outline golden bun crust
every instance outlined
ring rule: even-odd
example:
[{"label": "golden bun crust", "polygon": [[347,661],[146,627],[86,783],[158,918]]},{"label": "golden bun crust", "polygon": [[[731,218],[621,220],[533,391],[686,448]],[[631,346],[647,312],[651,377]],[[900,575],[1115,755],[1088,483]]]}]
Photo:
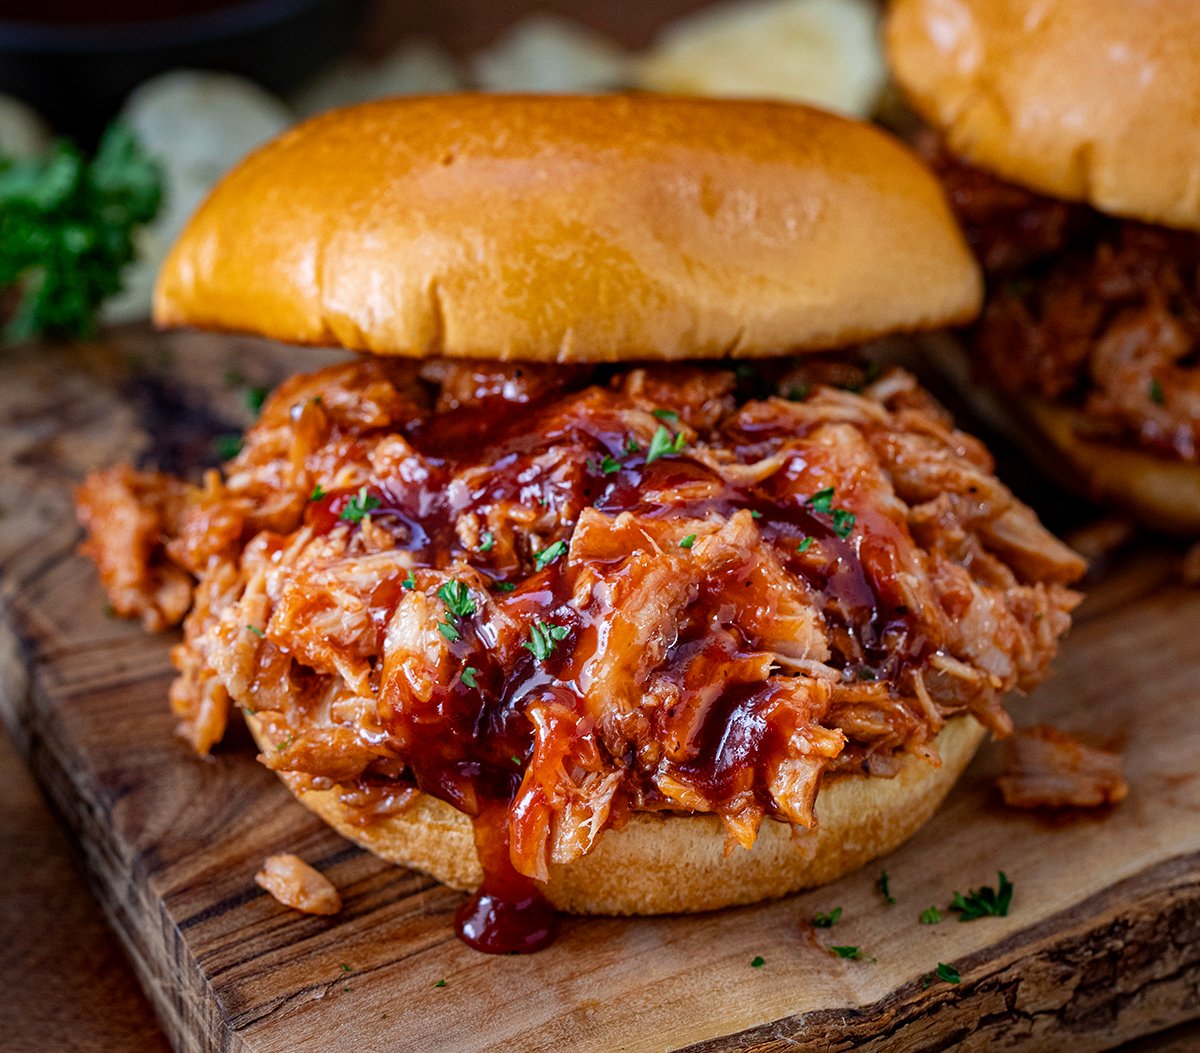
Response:
[{"label": "golden bun crust", "polygon": [[[943,761],[940,768],[908,755],[894,778],[848,776],[829,780],[818,793],[818,828],[794,838],[790,826],[770,820],[764,822],[753,849],[724,852],[725,830],[714,815],[671,816],[636,812],[623,829],[605,832],[589,854],[569,865],[552,865],[545,895],[556,908],[573,913],[625,915],[703,911],[759,901],[830,882],[901,845],[931,817],[973,756],[986,731],[971,717],[957,717],[948,722],[935,740]],[[302,803],[349,839],[388,861],[428,873],[446,885],[463,891],[476,889],[482,879],[469,818],[441,801],[423,794],[405,812],[365,827],[352,824],[335,791],[297,791],[295,776],[280,774]],[[246,719],[263,751],[273,748],[252,717]]]},{"label": "golden bun crust", "polygon": [[330,113],[300,125],[248,157],[220,183],[189,223],[160,272],[155,298],[156,323],[252,332],[292,343],[342,346],[380,354],[568,362],[743,357],[839,346],[883,334],[963,322],[978,313],[981,279],[935,179],[903,145],[870,126],[796,105],[633,96],[539,97],[460,95],[380,101]]},{"label": "golden bun crust", "polygon": [[1073,408],[1038,399],[1025,399],[1023,407],[1039,433],[1052,444],[1066,468],[1065,477],[1075,481],[1074,489],[1078,490],[1081,482],[1087,495],[1097,501],[1123,509],[1140,522],[1156,531],[1186,536],[1200,536],[1200,465],[1157,457],[1137,448],[1084,439],[1086,418]]},{"label": "golden bun crust", "polygon": [[969,162],[1038,191],[1061,198],[1086,201],[1105,212],[1188,229],[1200,229],[1200,4],[1183,0],[893,0],[887,27],[887,46],[895,76],[917,112],[943,132],[951,149]]},{"label": "golden bun crust", "polygon": [[1200,536],[1200,465],[1156,456],[1137,447],[1087,439],[1087,417],[1070,406],[1027,395],[1000,394],[973,378],[969,354],[957,339],[941,334],[923,339],[922,344],[938,371],[952,383],[956,391],[978,416],[1022,451],[1045,475],[1071,492],[1119,509],[1155,531],[1187,537]]}]

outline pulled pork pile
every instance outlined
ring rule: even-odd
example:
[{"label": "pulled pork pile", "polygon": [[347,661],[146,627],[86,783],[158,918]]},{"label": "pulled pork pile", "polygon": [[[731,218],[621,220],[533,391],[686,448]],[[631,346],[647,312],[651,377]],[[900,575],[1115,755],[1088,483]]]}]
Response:
[{"label": "pulled pork pile", "polygon": [[1194,462],[1200,460],[1200,234],[1109,217],[1084,205],[1048,198],[1007,183],[952,158],[933,135],[922,141],[923,151],[943,181],[951,203],[989,277],[988,302],[975,331],[977,350],[989,377],[1004,390],[1070,402],[1087,413],[1090,437],[1138,445],[1160,456]]},{"label": "pulled pork pile", "polygon": [[949,715],[970,713],[999,734],[1009,730],[1001,696],[1037,683],[1067,628],[1083,563],[993,476],[990,456],[901,370],[876,377],[843,363],[778,364],[750,377],[719,368],[598,369],[360,360],[289,380],[270,396],[241,453],[198,486],[122,466],[89,477],[77,496],[92,556],[117,610],[157,629],[185,620],[171,701],[194,748],[204,754],[223,736],[232,702],[255,714],[273,745],[260,760],[314,788],[337,788],[363,824],[405,807],[419,788],[475,816],[503,801],[513,864],[529,877],[586,853],[603,830],[638,810],[718,813],[734,841],[750,845],[764,816],[808,826],[823,773],[891,774],[905,753],[937,760],[931,742]]}]

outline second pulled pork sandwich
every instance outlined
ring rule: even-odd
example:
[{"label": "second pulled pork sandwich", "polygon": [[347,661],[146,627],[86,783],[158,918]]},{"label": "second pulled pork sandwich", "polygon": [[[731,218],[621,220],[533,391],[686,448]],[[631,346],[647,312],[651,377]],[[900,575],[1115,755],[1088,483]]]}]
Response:
[{"label": "second pulled pork sandwich", "polygon": [[1067,627],[1082,564],[993,476],[991,460],[904,371],[865,369],[852,349],[879,335],[967,321],[978,308],[980,276],[934,178],[903,146],[873,128],[796,106],[639,98],[456,97],[378,102],[314,119],[254,154],[222,182],[185,231],[158,281],[158,322],[254,332],[297,344],[338,344],[364,353],[347,363],[290,378],[270,396],[237,457],[199,484],[120,466],[89,478],[78,494],[88,545],[116,609],[157,628],[184,620],[171,701],[195,750],[208,752],[240,706],[269,766],[303,802],[355,842],[474,894],[459,913],[459,932],[481,950],[536,949],[553,934],[552,907],[591,914],[703,910],[770,897],[831,880],[901,843],[933,813],[985,733],[1008,731],[1002,696],[1038,683]]},{"label": "second pulled pork sandwich", "polygon": [[932,131],[924,144],[988,277],[987,303],[970,339],[977,376],[1000,398],[991,404],[1013,435],[1066,485],[1123,508],[1153,527],[1188,535],[1200,530],[1200,4],[1170,0],[894,0],[890,13],[887,50],[904,94]]}]

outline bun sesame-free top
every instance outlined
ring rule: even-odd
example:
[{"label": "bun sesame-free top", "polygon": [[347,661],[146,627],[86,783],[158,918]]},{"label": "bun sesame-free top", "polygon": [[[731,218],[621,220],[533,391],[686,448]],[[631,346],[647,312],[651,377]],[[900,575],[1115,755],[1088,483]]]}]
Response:
[{"label": "bun sesame-free top", "polygon": [[160,274],[155,307],[156,321],[257,333],[294,343],[335,344],[379,354],[565,362],[749,357],[840,346],[895,331],[929,328],[970,319],[979,306],[980,277],[935,180],[907,149],[878,129],[795,105],[641,97],[508,97],[464,95],[386,100],[327,114],[302,125],[250,156],[223,180],[186,229]]}]

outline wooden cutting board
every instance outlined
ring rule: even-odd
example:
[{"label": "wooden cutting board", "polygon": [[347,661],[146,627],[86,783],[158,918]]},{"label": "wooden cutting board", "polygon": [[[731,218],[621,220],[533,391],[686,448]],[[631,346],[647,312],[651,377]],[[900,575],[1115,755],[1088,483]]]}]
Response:
[{"label": "wooden cutting board", "polygon": [[[0,368],[0,709],[20,748],[76,839],[97,894],[122,938],[176,1048],[189,1051],[426,1050],[751,1050],[1101,1049],[1200,1015],[1200,593],[1176,585],[1178,551],[1146,545],[1126,554],[1095,587],[1050,681],[1030,699],[1013,702],[1019,723],[1045,721],[1123,750],[1132,791],[1112,813],[1050,823],[1000,806],[993,786],[1003,747],[987,745],[933,822],[888,860],[823,889],[769,904],[700,916],[634,920],[570,919],[553,948],[529,957],[480,956],[455,940],[450,922],[461,897],[423,876],[381,863],[319,824],[256,761],[247,736],[234,733],[211,760],[199,760],[174,738],[166,703],[171,636],[152,637],[110,616],[90,566],[78,557],[70,489],[84,472],[125,457],[189,472],[211,458],[212,436],[238,430],[249,419],[244,390],[323,363],[332,356],[245,340],[130,329],[97,346],[6,352]],[[332,920],[302,916],[281,908],[251,880],[265,854],[294,850],[327,874],[343,892],[346,908]],[[921,926],[917,915],[929,905],[946,906],[953,891],[993,883],[1002,868],[1016,885],[1010,917]],[[940,961],[955,965],[963,983],[922,982]],[[831,944],[860,946],[875,962],[839,960],[826,949]],[[832,930],[813,930],[811,916],[841,906],[844,914]],[[888,906],[873,888],[885,865],[897,904]]]}]

